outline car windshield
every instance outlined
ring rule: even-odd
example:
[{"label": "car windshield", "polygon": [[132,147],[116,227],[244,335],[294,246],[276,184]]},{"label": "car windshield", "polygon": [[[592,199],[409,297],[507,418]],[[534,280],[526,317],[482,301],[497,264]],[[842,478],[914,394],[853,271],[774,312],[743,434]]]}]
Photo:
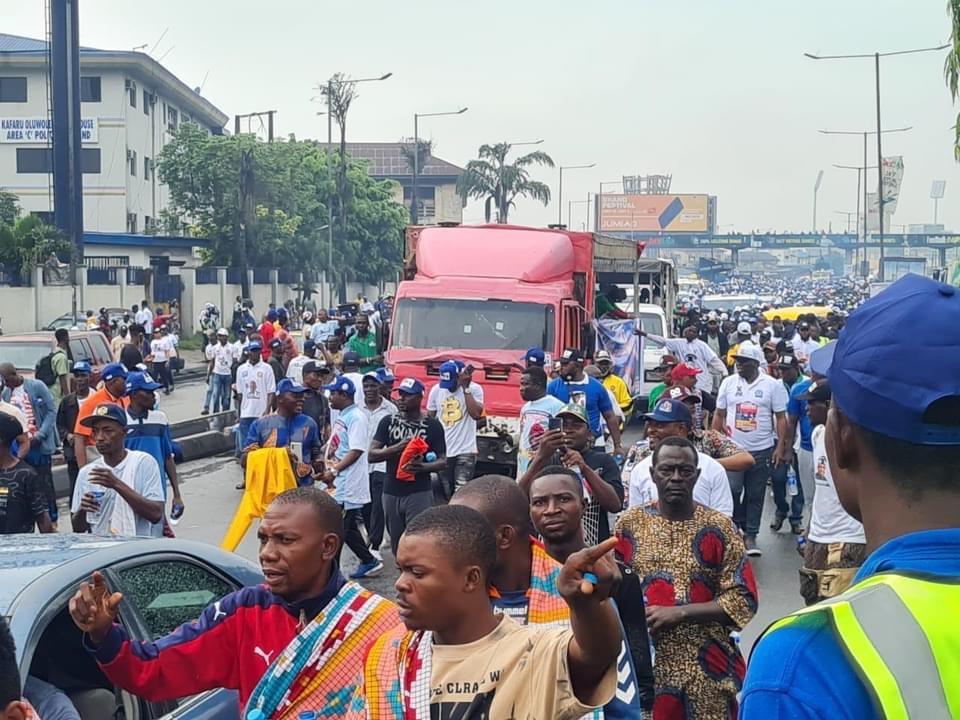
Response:
[{"label": "car windshield", "polygon": [[52,343],[43,341],[34,342],[0,342],[0,354],[6,362],[10,362],[19,370],[26,370],[33,371],[38,361],[52,351]]},{"label": "car windshield", "polygon": [[398,302],[394,312],[394,326],[392,332],[392,348],[420,348],[433,350],[454,349],[525,350],[531,347],[554,347],[554,308],[548,305],[500,300],[464,300],[458,299],[404,298]]}]

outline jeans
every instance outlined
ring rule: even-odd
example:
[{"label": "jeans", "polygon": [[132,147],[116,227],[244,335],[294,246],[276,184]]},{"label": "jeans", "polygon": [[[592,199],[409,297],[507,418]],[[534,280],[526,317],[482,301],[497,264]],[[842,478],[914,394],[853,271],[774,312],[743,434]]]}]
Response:
[{"label": "jeans", "polygon": [[[344,543],[354,554],[361,564],[375,563],[375,559],[368,548],[360,526],[362,519],[362,509],[347,509],[341,505],[342,511],[344,534]],[[337,556],[337,561],[340,565],[340,554],[342,550],[342,545]]]},{"label": "jeans", "polygon": [[390,538],[392,552],[396,555],[399,540],[411,520],[418,515],[433,505],[433,494],[431,490],[424,491],[401,496],[382,494],[382,502],[386,525]]},{"label": "jeans", "polygon": [[40,460],[32,465],[37,474],[37,480],[38,486],[46,502],[49,516],[52,522],[56,525],[59,515],[57,505],[55,488],[53,480],[51,456],[43,456],[37,459]]},{"label": "jeans", "polygon": [[443,479],[444,491],[448,499],[452,496],[455,491],[466,484],[473,479],[477,460],[477,453],[469,453],[447,458],[447,463]]},{"label": "jeans", "polygon": [[169,363],[165,361],[163,362],[153,362],[153,376],[156,381],[162,384],[164,391],[168,391],[173,390],[174,386],[173,378],[169,367]]},{"label": "jeans", "polygon": [[761,521],[767,482],[771,475],[773,447],[760,451],[750,452],[755,460],[755,465],[744,472],[743,483],[743,496],[742,501],[738,503],[739,493],[735,493],[735,511],[734,520],[736,525],[744,530],[746,536],[756,536],[759,531]]},{"label": "jeans", "polygon": [[772,486],[777,518],[787,517],[791,524],[801,524],[805,502],[803,485],[799,480],[799,472],[796,456],[792,464],[798,478],[797,489],[797,494],[789,498],[789,505],[787,500],[786,481],[789,466],[784,464],[772,469]]},{"label": "jeans", "polygon": [[240,418],[238,422],[237,431],[237,449],[236,453],[239,458],[245,445],[247,436],[252,425],[257,418],[250,417],[248,418]]},{"label": "jeans", "polygon": [[209,407],[214,413],[230,411],[231,397],[231,375],[220,375],[211,373],[207,399],[209,405],[205,403],[204,408]]},{"label": "jeans", "polygon": [[369,477],[371,497],[371,501],[364,506],[362,512],[363,520],[367,529],[368,539],[368,545],[371,550],[378,550],[383,540],[385,520],[382,498],[382,492],[385,473],[381,471],[375,471],[370,473]]}]

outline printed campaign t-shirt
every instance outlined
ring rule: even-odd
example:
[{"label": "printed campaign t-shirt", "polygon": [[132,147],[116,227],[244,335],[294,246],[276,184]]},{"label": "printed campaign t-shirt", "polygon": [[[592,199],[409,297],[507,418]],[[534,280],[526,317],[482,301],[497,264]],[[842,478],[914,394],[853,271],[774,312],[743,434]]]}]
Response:
[{"label": "printed campaign t-shirt", "polygon": [[[397,413],[381,419],[373,438],[386,447],[417,437],[425,441],[430,451],[442,456],[446,454],[445,433],[438,419],[425,416],[416,421],[411,421]],[[396,478],[401,455],[395,455],[386,460],[386,474],[383,486],[383,494],[394,496],[405,496],[421,492],[431,492],[431,473],[417,473],[412,481],[401,481]]]},{"label": "printed campaign t-shirt", "polygon": [[564,403],[557,398],[549,394],[537,400],[526,402],[521,409],[519,421],[519,444],[517,456],[517,478],[521,477],[525,473],[539,446],[539,439],[548,429],[549,420],[564,407]]},{"label": "printed campaign t-shirt", "polygon": [[346,504],[363,505],[371,501],[368,473],[368,428],[367,417],[354,403],[340,412],[334,423],[327,449],[326,459],[340,461],[352,450],[360,450],[361,454],[358,460],[338,473],[335,480],[335,499],[342,505]]},{"label": "printed campaign t-shirt", "polygon": [[[463,388],[459,387],[453,392],[440,387],[438,383],[432,387],[428,395],[427,410],[435,413],[444,428],[446,439],[447,456],[452,457],[477,453],[476,420],[468,414]],[[484,394],[480,384],[470,383],[468,390],[477,402],[482,405],[484,401]]]},{"label": "printed campaign t-shirt", "polygon": [[153,358],[153,362],[161,363],[167,361],[174,353],[174,347],[173,340],[168,336],[164,336],[159,338],[152,340],[150,345]]},{"label": "printed campaign t-shirt", "polygon": [[25,462],[21,460],[10,469],[0,470],[0,534],[33,533],[37,520],[48,508],[35,470]]},{"label": "printed campaign t-shirt", "polygon": [[717,398],[717,409],[726,410],[726,425],[730,429],[732,439],[742,447],[752,453],[771,449],[776,443],[774,414],[786,410],[788,399],[786,388],[781,381],[760,372],[753,382],[749,383],[738,374],[728,376],[721,384]]},{"label": "printed campaign t-shirt", "polygon": [[815,491],[812,503],[811,519],[807,536],[809,540],[821,543],[865,543],[865,535],[863,525],[845,511],[840,502],[828,463],[824,442],[825,428],[821,424],[812,431]]},{"label": "printed campaign t-shirt", "polygon": [[430,716],[434,718],[462,718],[469,707],[472,718],[528,718],[566,720],[578,719],[613,698],[616,688],[616,666],[612,663],[590,698],[591,704],[583,704],[573,695],[567,656],[567,648],[573,636],[569,629],[522,627],[505,615],[492,632],[475,642],[458,645],[433,644],[430,690]]},{"label": "printed campaign t-shirt", "polygon": [[234,345],[229,343],[223,344],[216,342],[207,345],[205,355],[208,361],[213,359],[213,374],[225,376],[231,376],[231,367],[234,360],[239,358]]},{"label": "printed campaign t-shirt", "polygon": [[602,414],[612,410],[613,406],[609,392],[599,381],[586,374],[582,381],[567,381],[562,378],[558,378],[551,381],[548,386],[548,394],[557,398],[565,403],[573,403],[581,407],[586,411],[591,429],[595,437],[600,437],[602,433],[601,418]]},{"label": "printed campaign t-shirt", "polygon": [[276,391],[276,382],[273,370],[270,365],[262,360],[253,366],[248,362],[239,366],[236,378],[236,388],[241,397],[240,418],[254,418],[262,416],[267,410],[268,396]]},{"label": "printed campaign t-shirt", "polygon": [[[102,456],[81,468],[76,483],[71,505],[71,513],[77,513],[80,509],[80,501],[84,494],[93,490],[104,491],[98,521],[89,528],[92,534],[102,536],[111,536],[111,520],[116,502],[125,502],[116,491],[90,482],[90,473],[95,468],[106,468],[123,481],[125,472],[130,464],[135,464],[131,471],[133,489],[145,499],[155,501],[164,501],[164,494],[159,467],[155,459],[146,453],[134,450],[127,450],[125,457],[118,465],[110,468]],[[136,532],[137,537],[163,537],[163,522],[152,523],[134,512]]]}]

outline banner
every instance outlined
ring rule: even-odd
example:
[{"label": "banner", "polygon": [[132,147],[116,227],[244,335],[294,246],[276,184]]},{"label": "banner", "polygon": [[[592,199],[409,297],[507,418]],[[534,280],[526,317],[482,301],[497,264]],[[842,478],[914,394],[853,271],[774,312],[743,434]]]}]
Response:
[{"label": "banner", "polygon": [[642,391],[643,375],[643,338],[635,334],[636,320],[593,320],[596,333],[596,350],[605,350],[610,354],[613,362],[613,372],[622,378],[633,396],[637,395]]},{"label": "banner", "polygon": [[[902,184],[904,169],[903,156],[893,156],[882,159],[882,173],[884,198],[883,202],[885,214],[893,214],[896,210],[898,200]],[[878,214],[878,207],[877,192],[868,193],[867,203],[871,213]]]},{"label": "banner", "polygon": [[[18,117],[16,118],[0,118],[0,143],[21,144],[47,144],[52,142],[53,131],[50,119],[45,117]],[[83,118],[80,123],[81,143],[96,143],[98,139],[98,118]]]},{"label": "banner", "polygon": [[600,232],[626,231],[639,232],[677,232],[712,233],[711,223],[710,200],[708,195],[635,195],[602,193],[600,197]]}]

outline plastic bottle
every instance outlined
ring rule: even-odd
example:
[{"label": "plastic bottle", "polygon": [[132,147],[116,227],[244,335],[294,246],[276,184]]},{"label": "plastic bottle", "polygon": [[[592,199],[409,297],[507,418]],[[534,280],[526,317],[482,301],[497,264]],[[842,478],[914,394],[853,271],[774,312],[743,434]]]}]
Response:
[{"label": "plastic bottle", "polygon": [[430,451],[426,453],[425,457],[425,461],[428,462],[432,462],[436,461],[437,457],[436,453],[432,451]]},{"label": "plastic bottle", "polygon": [[247,713],[245,720],[266,720],[266,717],[262,710],[255,708]]},{"label": "plastic bottle", "polygon": [[802,553],[804,552],[807,542],[807,538],[803,535],[799,535],[797,538],[797,549]]},{"label": "plastic bottle", "polygon": [[786,479],[786,492],[790,497],[795,496],[799,493],[798,484],[798,479],[795,471],[792,465],[788,467]]}]

